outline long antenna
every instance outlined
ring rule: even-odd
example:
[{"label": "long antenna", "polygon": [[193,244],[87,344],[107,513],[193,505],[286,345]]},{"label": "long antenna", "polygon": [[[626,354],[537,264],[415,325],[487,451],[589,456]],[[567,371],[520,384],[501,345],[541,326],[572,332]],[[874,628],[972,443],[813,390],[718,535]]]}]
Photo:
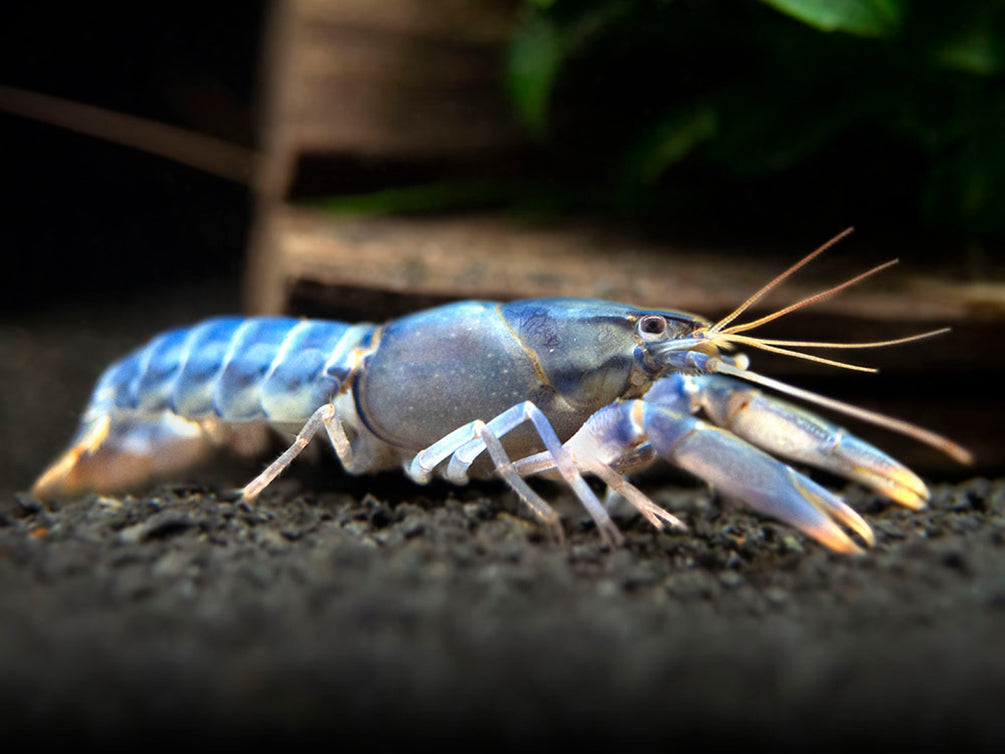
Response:
[{"label": "long antenna", "polygon": [[[737,333],[752,329],[766,323],[774,320],[794,311],[834,295],[898,263],[898,259],[894,259],[875,267],[831,288],[819,292],[787,306],[773,313],[764,316],[756,320],[726,328],[722,332]],[[710,329],[716,331],[721,330],[721,323],[717,323]]]},{"label": "long antenna", "polygon": [[797,341],[757,338],[759,342],[770,345],[798,347],[829,348],[854,349],[883,347],[903,344],[932,337],[950,332],[952,328],[946,327],[899,338],[882,341],[860,342]]},{"label": "long antenna", "polygon": [[778,354],[853,370],[876,373],[877,369],[816,356],[781,347],[852,349],[875,348],[908,343],[949,332],[951,328],[942,328],[935,330],[884,341],[859,342],[798,341],[761,338],[737,334],[731,330],[724,333],[714,333],[711,342],[718,346],[738,343]]},{"label": "long antenna", "polygon": [[854,228],[849,227],[819,247],[773,279],[751,296],[735,310],[714,326],[718,329],[722,328],[741,314],[750,306],[812,260],[853,232]]}]

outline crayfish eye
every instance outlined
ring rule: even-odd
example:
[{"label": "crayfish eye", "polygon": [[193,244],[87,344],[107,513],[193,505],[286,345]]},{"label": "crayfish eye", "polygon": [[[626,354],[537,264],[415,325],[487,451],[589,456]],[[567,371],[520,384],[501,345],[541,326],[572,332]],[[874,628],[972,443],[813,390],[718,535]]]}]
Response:
[{"label": "crayfish eye", "polygon": [[657,340],[665,335],[667,328],[667,323],[665,317],[658,315],[645,315],[638,321],[638,331],[645,342]]}]

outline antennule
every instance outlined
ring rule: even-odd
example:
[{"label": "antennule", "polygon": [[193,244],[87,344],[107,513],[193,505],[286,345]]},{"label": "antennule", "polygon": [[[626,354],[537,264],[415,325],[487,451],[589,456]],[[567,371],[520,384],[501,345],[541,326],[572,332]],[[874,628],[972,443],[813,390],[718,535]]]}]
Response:
[{"label": "antennule", "polygon": [[730,334],[723,334],[712,342],[719,340],[727,342],[738,342],[762,350],[778,354],[857,371],[876,373],[878,369],[825,358],[769,345],[764,340],[747,336]]}]

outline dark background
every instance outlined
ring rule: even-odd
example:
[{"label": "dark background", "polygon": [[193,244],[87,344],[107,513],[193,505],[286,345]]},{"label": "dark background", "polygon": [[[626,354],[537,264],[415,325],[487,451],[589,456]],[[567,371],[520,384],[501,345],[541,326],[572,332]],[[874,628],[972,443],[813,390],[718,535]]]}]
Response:
[{"label": "dark background", "polygon": [[[251,214],[250,189],[146,153],[0,112],[4,197],[0,209],[6,263],[1,306],[9,311],[58,307],[72,300],[99,302],[117,294],[209,277],[237,281],[241,273]],[[0,82],[201,132],[249,147],[255,146],[258,69],[265,3],[223,2],[206,4],[81,5],[61,4],[50,12],[26,3],[6,8],[0,32]]]},{"label": "dark background", "polygon": [[[225,743],[263,734],[280,745],[320,730],[331,747],[355,737],[416,747],[431,739],[526,747],[606,738],[624,747],[637,738],[669,746],[877,747],[889,742],[995,748],[1002,740],[1005,493],[1000,482],[937,483],[932,508],[914,514],[851,487],[850,498],[877,529],[878,547],[866,559],[839,558],[783,527],[713,501],[703,488],[653,485],[653,494],[686,517],[691,533],[658,537],[643,522],[627,523],[628,547],[606,553],[580,511],[565,513],[570,545],[549,543],[499,486],[414,488],[395,474],[364,481],[339,477],[335,462],[295,474],[254,509],[242,508],[202,486],[166,488],[116,504],[91,497],[46,510],[18,491],[67,438],[99,370],[123,350],[177,321],[236,309],[253,198],[249,188],[119,146],[0,113],[4,194],[0,214],[4,253],[0,379],[3,464],[0,471],[0,703],[6,735],[190,746],[210,738]],[[254,148],[263,2],[98,7],[6,8],[0,34],[0,82],[188,127]],[[824,155],[832,170],[801,172],[805,196],[825,184],[841,201],[823,203],[814,216],[788,213],[774,226],[742,207],[743,187],[723,203],[721,225],[700,213],[689,231],[734,241],[750,230],[784,236],[801,223],[835,229],[853,223],[878,238],[896,238],[913,216],[901,189],[916,177],[916,156],[860,145],[855,165]],[[996,263],[986,243],[969,258],[967,238],[915,229],[911,247],[977,279]],[[969,390],[949,375],[940,377],[940,390]],[[886,206],[881,185],[893,176],[899,183]]]},{"label": "dark background", "polygon": [[[817,237],[854,224],[869,245],[910,249],[911,258],[965,279],[980,280],[1000,273],[1000,238],[923,216],[920,200],[931,166],[922,150],[882,132],[852,129],[792,168],[767,176],[729,172],[711,162],[684,160],[647,196],[635,193],[625,205],[605,177],[619,142],[604,143],[625,129],[625,119],[653,117],[641,102],[664,102],[666,88],[727,78],[751,53],[743,47],[688,57],[669,49],[661,60],[646,42],[645,17],[638,21],[639,51],[599,48],[596,62],[573,59],[554,93],[551,135],[528,139],[522,156],[496,169],[510,178],[516,163],[530,182],[517,187],[525,196],[495,201],[544,202],[539,211],[585,210],[663,237],[740,248]],[[5,198],[0,209],[8,266],[0,306],[19,309],[209,277],[238,279],[243,269],[252,198],[250,189],[158,157],[0,112]],[[172,124],[250,148],[257,146],[261,46],[268,2],[225,2],[209,4],[61,8],[55,16],[26,5],[8,9],[0,34],[0,83]],[[334,181],[341,193],[407,185],[415,178],[406,168],[368,174],[356,165]],[[631,75],[602,68],[606,55],[625,56]],[[806,109],[829,107],[842,95],[825,90]],[[778,15],[764,6],[745,10],[754,20]],[[725,2],[720,9],[726,19],[737,10]],[[598,109],[583,116],[593,96]],[[797,26],[795,21],[779,17],[781,26]]]}]

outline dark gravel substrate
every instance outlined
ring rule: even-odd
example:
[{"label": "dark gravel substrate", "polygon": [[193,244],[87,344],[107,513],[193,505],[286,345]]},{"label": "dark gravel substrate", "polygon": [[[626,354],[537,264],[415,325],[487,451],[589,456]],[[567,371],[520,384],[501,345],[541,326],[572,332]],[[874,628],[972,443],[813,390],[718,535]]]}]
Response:
[{"label": "dark gravel substrate", "polygon": [[[786,747],[878,743],[1002,746],[1005,732],[1000,712],[1005,680],[1005,482],[979,479],[957,485],[935,485],[931,507],[916,514],[884,503],[852,486],[846,494],[877,531],[877,547],[861,559],[834,555],[787,528],[721,505],[701,489],[648,484],[646,489],[689,521],[689,533],[656,534],[642,521],[623,522],[629,545],[608,553],[576,507],[566,507],[567,546],[547,541],[501,486],[415,488],[394,477],[317,479],[307,467],[271,488],[253,508],[230,502],[206,488],[161,488],[148,495],[113,500],[92,497],[44,509],[26,495],[14,495],[64,442],[91,382],[108,358],[170,320],[170,305],[123,325],[99,314],[32,321],[0,330],[7,352],[0,378],[5,397],[3,430],[9,471],[0,505],[0,705],[5,733],[182,745],[219,736],[220,741],[321,732],[332,747],[360,735],[375,743],[428,741],[431,736],[489,744],[559,744],[574,740],[659,741],[663,745],[768,742]],[[568,496],[556,485],[547,493],[561,502]]]}]

